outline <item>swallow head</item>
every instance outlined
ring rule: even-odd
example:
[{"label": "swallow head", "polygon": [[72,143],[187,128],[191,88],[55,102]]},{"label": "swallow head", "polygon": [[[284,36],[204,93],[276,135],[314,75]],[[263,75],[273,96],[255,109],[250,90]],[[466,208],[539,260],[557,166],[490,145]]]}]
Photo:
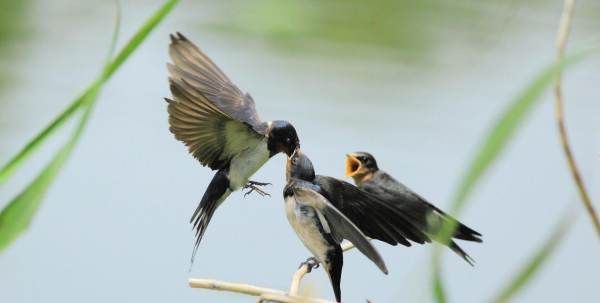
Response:
[{"label": "swallow head", "polygon": [[298,148],[294,151],[290,157],[288,157],[286,168],[286,175],[287,179],[293,178],[308,181],[312,181],[315,179],[315,175],[314,168],[310,159]]},{"label": "swallow head", "polygon": [[345,168],[345,172],[346,176],[351,177],[357,182],[359,182],[370,176],[378,170],[378,167],[374,157],[370,153],[364,152],[354,152],[346,155]]},{"label": "swallow head", "polygon": [[293,154],[296,149],[300,147],[299,139],[296,131],[293,125],[287,121],[276,120],[268,123],[268,140],[267,144],[271,157],[278,153],[283,152],[289,157]]}]

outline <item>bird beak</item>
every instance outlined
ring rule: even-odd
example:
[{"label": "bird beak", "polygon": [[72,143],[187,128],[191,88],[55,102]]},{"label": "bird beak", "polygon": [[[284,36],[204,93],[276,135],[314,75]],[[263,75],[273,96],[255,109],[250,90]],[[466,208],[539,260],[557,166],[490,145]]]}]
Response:
[{"label": "bird beak", "polygon": [[361,162],[352,154],[348,154],[346,155],[345,168],[345,175],[349,177],[352,177],[357,174],[361,167]]},{"label": "bird beak", "polygon": [[291,155],[288,156],[289,159],[295,158],[293,157],[297,154],[296,153],[300,154],[301,152],[300,153],[300,148],[296,148],[296,150],[295,148]]}]

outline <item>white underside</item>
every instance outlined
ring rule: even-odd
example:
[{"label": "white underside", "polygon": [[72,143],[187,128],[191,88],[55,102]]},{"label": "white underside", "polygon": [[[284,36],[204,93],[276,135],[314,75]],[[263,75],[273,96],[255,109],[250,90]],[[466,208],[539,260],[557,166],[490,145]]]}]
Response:
[{"label": "white underside", "polygon": [[234,157],[231,161],[228,176],[231,190],[236,190],[247,184],[249,179],[258,169],[264,165],[269,158],[269,153],[266,142],[264,141],[252,148],[245,149]]},{"label": "white underside", "polygon": [[320,224],[315,209],[307,206],[302,206],[297,203],[294,196],[285,197],[285,209],[286,215],[290,224],[303,243],[319,262],[323,263],[326,259],[326,254],[329,248],[329,245],[320,232],[318,224]]}]

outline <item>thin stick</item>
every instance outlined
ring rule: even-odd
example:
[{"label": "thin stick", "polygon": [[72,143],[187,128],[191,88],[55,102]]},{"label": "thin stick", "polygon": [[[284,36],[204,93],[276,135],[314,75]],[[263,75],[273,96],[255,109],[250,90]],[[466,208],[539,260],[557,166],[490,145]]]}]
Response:
[{"label": "thin stick", "polygon": [[[294,296],[298,295],[301,281],[306,274],[309,273],[308,266],[307,264],[303,264],[293,275],[289,290],[289,295]],[[350,242],[344,242],[342,245],[342,251],[345,252],[354,248],[355,246]]]},{"label": "thin stick", "polygon": [[[248,284],[227,282],[211,279],[189,279],[188,283],[191,288],[200,288],[221,291],[233,292],[253,296],[259,297],[258,302],[263,302],[298,303],[332,303],[331,301],[315,298],[300,296],[299,291],[301,281],[308,272],[308,264],[303,264],[293,275],[292,280],[288,294],[280,290],[260,287]],[[349,242],[345,242],[341,247],[344,252],[354,248],[353,244]]]},{"label": "thin stick", "polygon": [[232,292],[259,297],[258,302],[270,302],[293,303],[332,303],[331,301],[315,298],[306,297],[293,294],[287,294],[280,290],[260,287],[248,284],[238,283],[234,283],[210,279],[189,279],[188,283],[191,288],[200,288],[221,291]]},{"label": "thin stick", "polygon": [[[586,209],[592,221],[599,236],[600,236],[600,221],[585,187],[584,183],[574,158],[570,145],[566,129],[564,118],[564,110],[561,77],[560,71],[554,84],[555,102],[555,117],[558,128],[560,140],[573,178],[576,184],[579,194]],[[557,35],[557,48],[558,52],[557,57],[559,61],[563,59],[571,27],[571,23],[575,4],[575,0],[565,0],[563,10]]]},{"label": "thin stick", "polygon": [[307,264],[303,264],[294,274],[292,278],[292,281],[289,290],[289,295],[295,296],[298,295],[299,291],[299,286],[302,279],[308,272],[308,266]]},{"label": "thin stick", "polygon": [[248,295],[253,296],[260,296],[266,293],[286,295],[283,291],[273,289],[258,287],[250,284],[234,283],[210,279],[189,279],[188,281],[190,288],[201,288],[222,291],[234,292]]},{"label": "thin stick", "polygon": [[298,296],[287,295],[273,294],[264,294],[260,296],[258,301],[259,303],[266,302],[270,302],[291,303],[333,303],[333,302],[321,299]]}]

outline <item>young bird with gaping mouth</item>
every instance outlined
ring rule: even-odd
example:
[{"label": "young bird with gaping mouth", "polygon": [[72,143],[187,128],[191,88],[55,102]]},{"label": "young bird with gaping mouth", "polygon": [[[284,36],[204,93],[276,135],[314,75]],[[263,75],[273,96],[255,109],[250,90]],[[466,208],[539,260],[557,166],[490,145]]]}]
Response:
[{"label": "young bird with gaping mouth", "polygon": [[[427,234],[430,238],[435,239],[444,223],[450,220],[454,221],[458,224],[452,238],[476,242],[482,242],[481,234],[459,222],[435,206],[433,205],[385,172],[380,170],[374,157],[370,154],[366,152],[355,152],[347,155],[346,160],[346,176],[352,177],[356,185],[360,188],[374,195],[380,199],[400,208],[405,212],[410,219],[411,223]],[[449,240],[448,247],[460,256],[471,265],[473,265],[473,259],[461,248],[454,241]]]},{"label": "young bird with gaping mouth", "polygon": [[192,263],[197,249],[216,208],[233,192],[243,187],[263,194],[267,194],[257,187],[268,184],[248,180],[271,157],[281,152],[286,153],[289,157],[300,144],[295,128],[288,121],[276,121],[262,122],[256,111],[254,101],[250,95],[241,91],[201,50],[181,34],[172,35],[169,51],[172,62],[168,64],[170,89],[173,98],[167,98],[170,130],[175,136],[187,146],[190,153],[203,165],[217,171],[205,192],[191,219],[196,230],[196,240],[192,256]]}]

